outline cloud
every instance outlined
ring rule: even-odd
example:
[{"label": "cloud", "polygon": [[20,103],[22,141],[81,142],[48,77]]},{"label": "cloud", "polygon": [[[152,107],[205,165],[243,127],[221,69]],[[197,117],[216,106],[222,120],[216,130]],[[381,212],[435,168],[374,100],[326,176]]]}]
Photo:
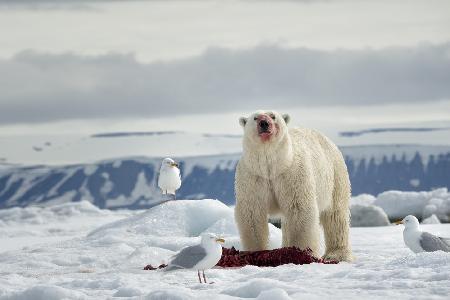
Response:
[{"label": "cloud", "polygon": [[0,60],[0,124],[10,124],[79,119],[99,119],[149,117],[224,112],[248,111],[257,108],[290,108],[322,106],[391,104],[428,103],[450,98],[450,43],[438,45],[422,45],[415,47],[402,47],[381,49],[321,51],[304,48],[288,49],[272,46],[261,46],[244,50],[233,50],[221,48],[212,48],[199,56],[181,60],[146,64],[138,62],[133,55],[109,54],[98,56],[81,56],[74,54],[48,54],[26,51],[19,53],[9,60]]},{"label": "cloud", "polygon": [[[176,2],[181,0],[0,0],[0,8],[15,9],[51,10],[56,10],[89,9],[93,9],[96,4],[120,2],[158,2],[162,3],[167,2]],[[327,3],[336,2],[342,0],[233,0],[236,2],[246,2],[258,4],[258,3],[271,2],[286,2],[303,4],[318,3]],[[183,0],[183,2],[222,2],[218,0]]]},{"label": "cloud", "polygon": [[118,2],[138,2],[153,1],[151,0],[0,0],[0,9],[4,8],[9,9],[21,9],[44,10],[73,10],[88,9],[92,9],[95,4],[107,3]]}]

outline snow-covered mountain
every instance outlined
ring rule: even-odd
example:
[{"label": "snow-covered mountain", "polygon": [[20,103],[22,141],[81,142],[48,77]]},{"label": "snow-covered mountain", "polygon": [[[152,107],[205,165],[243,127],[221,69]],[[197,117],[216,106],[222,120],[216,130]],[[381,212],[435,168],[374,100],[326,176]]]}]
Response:
[{"label": "snow-covered mountain", "polygon": [[[59,166],[12,167],[0,169],[0,207],[23,206],[42,203],[87,200],[102,208],[136,207],[147,207],[159,202],[164,199],[159,190],[156,183],[161,160],[160,158],[136,157],[101,161],[96,163]],[[224,155],[222,156],[206,156],[179,159],[183,177],[183,183],[178,195],[190,199],[198,199],[208,195],[214,195],[214,198],[225,199],[232,204],[234,196],[231,183],[234,175],[234,168],[239,155]]]},{"label": "snow-covered mountain", "polygon": [[[162,157],[151,158],[142,156],[105,160],[93,163],[53,166],[3,166],[0,170],[0,208],[71,201],[88,200],[102,208],[114,208],[125,207],[132,208],[149,207],[164,199],[157,187],[157,175]],[[419,191],[442,187],[450,187],[450,146],[396,145],[342,147],[351,177],[353,194],[369,193],[375,195],[387,190]],[[180,163],[183,180],[182,186],[178,192],[178,198],[195,199],[209,198],[218,199],[228,204],[234,204],[234,170],[240,154],[230,154],[175,157]]]}]

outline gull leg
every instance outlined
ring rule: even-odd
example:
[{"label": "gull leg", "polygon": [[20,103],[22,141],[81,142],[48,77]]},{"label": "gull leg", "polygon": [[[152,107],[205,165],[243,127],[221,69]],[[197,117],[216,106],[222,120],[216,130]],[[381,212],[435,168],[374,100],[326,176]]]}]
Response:
[{"label": "gull leg", "polygon": [[208,283],[206,281],[206,279],[205,275],[204,270],[202,270],[203,274],[204,283]]},{"label": "gull leg", "polygon": [[198,274],[199,282],[202,283],[200,274],[200,270],[198,270]]}]

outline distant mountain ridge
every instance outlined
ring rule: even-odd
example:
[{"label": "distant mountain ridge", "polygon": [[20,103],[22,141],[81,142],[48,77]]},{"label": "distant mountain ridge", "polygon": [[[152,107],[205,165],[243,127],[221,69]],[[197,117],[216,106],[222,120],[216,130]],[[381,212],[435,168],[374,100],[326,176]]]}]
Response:
[{"label": "distant mountain ridge", "polygon": [[[124,158],[100,161],[92,164],[80,164],[61,166],[5,166],[0,169],[0,208],[84,200],[88,200],[102,208],[143,208],[152,206],[164,199],[156,184],[161,158],[135,157]],[[361,146],[341,147],[349,170],[353,194],[369,193],[375,195],[386,190],[428,190],[439,187],[450,187],[450,146],[394,145],[387,146]],[[228,204],[234,204],[234,172],[240,154],[216,155],[178,158],[183,179],[182,186],[178,192],[177,199],[198,199],[209,198],[218,199]]]},{"label": "distant mountain ridge", "polygon": [[394,127],[390,128],[375,128],[367,129],[356,131],[345,131],[339,132],[339,135],[345,137],[355,137],[367,134],[379,133],[392,132],[426,132],[437,131],[450,130],[450,127]]},{"label": "distant mountain ridge", "polygon": [[141,136],[151,136],[166,135],[170,135],[182,133],[179,131],[139,131],[137,132],[111,132],[94,134],[89,137],[94,138],[105,138],[120,137]]},{"label": "distant mountain ridge", "polygon": [[[172,135],[181,134],[185,134],[185,132],[179,131],[139,131],[135,132],[113,132],[99,133],[90,135],[90,138],[104,138],[127,137],[131,137],[135,136],[136,137],[151,136]],[[242,135],[238,134],[218,134],[204,133],[200,136],[207,137],[213,137],[234,138],[242,138]]]}]

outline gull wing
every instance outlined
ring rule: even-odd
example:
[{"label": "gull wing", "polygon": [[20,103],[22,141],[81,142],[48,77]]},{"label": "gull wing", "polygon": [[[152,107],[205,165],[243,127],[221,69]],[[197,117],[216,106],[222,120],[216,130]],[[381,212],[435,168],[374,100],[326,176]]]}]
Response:
[{"label": "gull wing", "polygon": [[196,246],[191,246],[184,248],[178,253],[174,255],[167,268],[165,269],[168,271],[176,269],[188,269],[192,268],[200,261],[205,258],[207,254],[205,249],[200,245],[194,245]]},{"label": "gull wing", "polygon": [[450,238],[439,237],[442,241],[450,247]]},{"label": "gull wing", "polygon": [[450,245],[445,241],[448,240],[434,235],[427,232],[423,232],[421,235],[420,244],[423,249],[428,252],[439,251],[439,250],[447,252],[450,252]]}]

